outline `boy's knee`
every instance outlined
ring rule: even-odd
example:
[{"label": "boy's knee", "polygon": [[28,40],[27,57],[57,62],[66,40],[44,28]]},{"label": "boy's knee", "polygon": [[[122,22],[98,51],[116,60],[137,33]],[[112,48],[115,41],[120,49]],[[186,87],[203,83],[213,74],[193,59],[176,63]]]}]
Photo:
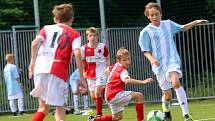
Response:
[{"label": "boy's knee", "polygon": [[139,100],[143,100],[144,96],[143,94],[138,92],[137,95],[137,99]]},{"label": "boy's knee", "polygon": [[172,96],[171,92],[165,92],[164,95],[164,99],[167,101],[171,101],[172,100]]},{"label": "boy's knee", "polygon": [[49,112],[49,107],[43,106],[45,107],[40,107],[38,110],[38,112],[43,112],[46,116]]},{"label": "boy's knee", "polygon": [[117,114],[119,115],[113,115],[113,121],[117,121],[122,119],[123,118],[122,114]]}]

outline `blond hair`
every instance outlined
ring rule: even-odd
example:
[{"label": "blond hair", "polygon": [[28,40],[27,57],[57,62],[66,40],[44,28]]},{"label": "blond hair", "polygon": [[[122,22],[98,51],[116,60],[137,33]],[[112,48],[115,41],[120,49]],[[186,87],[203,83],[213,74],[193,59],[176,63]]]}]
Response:
[{"label": "blond hair", "polygon": [[56,20],[57,19],[60,23],[64,22],[67,22],[74,17],[74,13],[72,4],[62,4],[54,6],[54,10],[53,8],[52,12]]},{"label": "blond hair", "polygon": [[5,59],[6,61],[13,60],[14,59],[14,55],[12,53],[8,53],[7,55],[6,53]]},{"label": "blond hair", "polygon": [[95,34],[99,35],[98,30],[94,27],[90,27],[86,29],[86,36],[91,33],[97,33]]},{"label": "blond hair", "polygon": [[149,2],[145,7],[145,11],[144,12],[145,16],[149,16],[149,9],[154,8],[158,10],[158,12],[159,10],[161,14],[162,12],[161,8],[159,4],[153,2]]},{"label": "blond hair", "polygon": [[124,57],[130,56],[130,53],[126,48],[122,47],[119,49],[118,50],[116,56],[116,60],[119,61]]}]

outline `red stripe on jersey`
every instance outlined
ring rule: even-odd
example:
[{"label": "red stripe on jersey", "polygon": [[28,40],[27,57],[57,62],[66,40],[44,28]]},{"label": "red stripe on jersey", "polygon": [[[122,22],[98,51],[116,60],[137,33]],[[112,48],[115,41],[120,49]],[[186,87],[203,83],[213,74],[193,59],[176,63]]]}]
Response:
[{"label": "red stripe on jersey", "polygon": [[68,74],[70,61],[71,59],[72,47],[72,43],[74,39],[80,36],[79,33],[70,27],[66,26],[60,26],[63,28],[63,32],[61,36],[59,38],[59,43],[57,48],[55,52],[55,55],[54,60],[60,60],[58,61],[54,61],[51,70],[50,74],[51,73],[57,76],[62,79],[66,82],[68,81],[69,74],[68,76]]},{"label": "red stripe on jersey", "polygon": [[109,54],[109,52],[106,46],[104,48],[104,57],[107,57]]},{"label": "red stripe on jersey", "polygon": [[118,64],[119,65],[115,65],[118,66],[113,70],[115,71],[111,72],[116,63],[115,64],[109,67],[109,69],[112,74],[111,78],[110,76],[108,82],[106,85],[106,97],[107,101],[111,101],[116,95],[118,93],[124,90],[125,88],[125,84],[126,86],[125,82],[122,81],[120,75],[125,69],[126,68],[124,68]]},{"label": "red stripe on jersey", "polygon": [[40,30],[39,35],[41,35],[45,40],[46,38],[46,32],[44,27]]}]

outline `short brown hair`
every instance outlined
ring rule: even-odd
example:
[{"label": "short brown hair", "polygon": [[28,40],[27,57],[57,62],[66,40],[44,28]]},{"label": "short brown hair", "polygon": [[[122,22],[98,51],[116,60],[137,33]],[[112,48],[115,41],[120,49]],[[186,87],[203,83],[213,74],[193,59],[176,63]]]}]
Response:
[{"label": "short brown hair", "polygon": [[14,55],[12,53],[8,53],[7,55],[6,53],[5,59],[6,61],[14,59]]},{"label": "short brown hair", "polygon": [[52,11],[53,14],[56,19],[61,23],[62,22],[66,22],[73,18],[74,17],[74,13],[72,4],[62,4],[54,6],[54,9]]},{"label": "short brown hair", "polygon": [[119,49],[118,50],[116,56],[116,60],[119,61],[123,58],[121,57],[130,56],[130,53],[126,48],[122,47]]},{"label": "short brown hair", "polygon": [[86,36],[90,33],[97,33],[97,35],[99,35],[98,30],[94,27],[90,27],[86,29]]},{"label": "short brown hair", "polygon": [[162,12],[160,5],[158,3],[150,2],[145,6],[145,11],[144,12],[145,16],[148,16],[149,14],[149,9],[153,8],[153,7],[160,11],[161,14]]}]

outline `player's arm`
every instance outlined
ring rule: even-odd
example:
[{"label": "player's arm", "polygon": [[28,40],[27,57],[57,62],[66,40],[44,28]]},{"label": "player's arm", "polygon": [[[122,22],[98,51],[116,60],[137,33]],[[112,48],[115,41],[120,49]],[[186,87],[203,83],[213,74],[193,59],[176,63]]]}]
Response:
[{"label": "player's arm", "polygon": [[80,79],[80,83],[85,87],[87,87],[86,81],[84,80],[83,71],[83,63],[81,51],[80,47],[81,45],[81,38],[79,37],[77,37],[74,41],[72,46],[74,54],[77,67],[79,69]]},{"label": "player's arm", "polygon": [[145,84],[150,83],[154,81],[152,78],[144,79],[146,80],[139,80],[130,78],[126,78],[124,81],[129,84]]},{"label": "player's arm", "polygon": [[31,59],[29,67],[29,77],[31,80],[34,72],[34,68],[36,59],[37,52],[40,45],[40,43],[42,40],[43,39],[39,36],[38,36],[32,41],[31,48]]},{"label": "player's arm", "polygon": [[208,20],[200,19],[202,20],[195,20],[185,25],[184,26],[182,29],[182,31],[186,31],[190,29],[194,26],[199,24],[203,24],[208,23]]},{"label": "player's arm", "polygon": [[105,76],[108,78],[110,74],[109,67],[109,65],[104,71]]},{"label": "player's arm", "polygon": [[159,66],[160,64],[161,63],[157,60],[156,59],[154,56],[152,56],[150,52],[145,51],[144,54],[145,57],[150,61],[151,65],[154,65]]}]

